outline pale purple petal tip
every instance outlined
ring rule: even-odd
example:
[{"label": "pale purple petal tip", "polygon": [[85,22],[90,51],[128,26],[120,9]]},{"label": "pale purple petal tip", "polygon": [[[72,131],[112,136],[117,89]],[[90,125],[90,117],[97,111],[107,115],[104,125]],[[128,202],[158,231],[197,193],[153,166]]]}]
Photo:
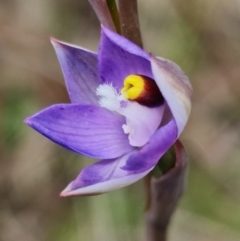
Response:
[{"label": "pale purple petal tip", "polygon": [[25,118],[23,122],[26,124],[29,124],[30,120],[30,118],[28,117],[26,118]]}]

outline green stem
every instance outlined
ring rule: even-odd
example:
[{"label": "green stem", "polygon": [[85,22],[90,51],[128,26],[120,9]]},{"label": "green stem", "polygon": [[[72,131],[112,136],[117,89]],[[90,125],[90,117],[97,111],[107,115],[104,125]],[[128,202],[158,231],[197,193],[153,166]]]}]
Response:
[{"label": "green stem", "polygon": [[119,14],[116,2],[115,0],[106,0],[107,2],[108,8],[110,13],[116,29],[117,33],[121,34],[121,30],[120,23]]},{"label": "green stem", "polygon": [[176,162],[176,158],[174,149],[172,146],[161,158],[158,163],[154,168],[152,171],[152,175],[156,178],[159,178],[165,174],[171,169],[174,168]]},{"label": "green stem", "polygon": [[96,14],[101,24],[102,24],[109,29],[113,31],[116,31],[115,25],[112,18],[111,13],[110,13],[108,5],[107,0],[88,0]]}]

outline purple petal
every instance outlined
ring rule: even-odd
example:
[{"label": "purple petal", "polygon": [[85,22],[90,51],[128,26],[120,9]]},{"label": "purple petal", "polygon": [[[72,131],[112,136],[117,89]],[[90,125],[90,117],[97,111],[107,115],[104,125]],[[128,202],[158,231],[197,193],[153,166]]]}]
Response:
[{"label": "purple petal", "polygon": [[110,160],[103,160],[93,164],[83,169],[77,178],[68,185],[64,191],[60,194],[62,197],[73,196],[92,195],[99,194],[117,189],[131,184],[137,181],[143,177],[152,170],[152,168],[143,172],[139,173],[125,171],[120,168],[125,164],[127,159],[131,153],[129,153],[119,158]]},{"label": "purple petal", "polygon": [[116,115],[103,108],[89,105],[67,104],[57,104],[59,105],[54,105],[26,119],[25,122],[30,126],[53,141],[73,151],[96,158],[107,159],[118,157],[132,150],[134,148],[129,145],[128,136],[123,132],[122,127],[126,119]]},{"label": "purple petal", "polygon": [[180,135],[186,124],[188,120],[191,108],[191,102],[192,88],[188,79],[182,71],[177,65],[170,61],[160,58],[156,58],[152,56],[151,60],[151,64],[154,78],[164,98],[167,103],[176,122],[178,129],[178,136]]},{"label": "purple petal", "polygon": [[149,169],[154,167],[165,152],[173,145],[177,138],[177,127],[175,122],[173,118],[172,120],[162,127],[154,134],[150,140],[142,149],[130,156],[126,163],[126,165],[122,167],[124,169],[123,170],[139,172],[143,172]]},{"label": "purple petal", "polygon": [[154,78],[153,77],[149,60],[149,55],[140,48],[128,40],[121,36],[103,27],[102,26],[101,40],[99,52],[99,67],[100,83],[112,83],[114,87],[120,90],[123,86],[123,82],[125,78],[129,75],[133,74],[140,75],[144,75],[150,78]]},{"label": "purple petal", "polygon": [[67,87],[70,98],[72,103],[89,104],[93,104],[98,105],[98,100],[95,93],[96,88],[99,84],[98,80],[97,57],[95,53],[88,51],[76,46],[72,45],[54,39],[50,39],[54,47],[62,69]]}]

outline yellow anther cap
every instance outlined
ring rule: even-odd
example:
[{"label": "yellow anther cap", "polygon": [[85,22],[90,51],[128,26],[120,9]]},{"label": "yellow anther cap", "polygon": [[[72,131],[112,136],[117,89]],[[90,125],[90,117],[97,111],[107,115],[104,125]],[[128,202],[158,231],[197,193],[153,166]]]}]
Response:
[{"label": "yellow anther cap", "polygon": [[164,100],[160,91],[154,80],[148,77],[140,75],[130,75],[126,77],[124,81],[124,85],[121,91],[121,94],[127,99],[132,100],[130,101],[135,101],[141,104],[149,107],[153,107],[161,105],[164,101]]},{"label": "yellow anther cap", "polygon": [[142,92],[144,88],[144,80],[142,76],[136,75],[129,75],[129,77],[128,75],[124,81],[124,86],[121,91],[121,92],[124,96],[126,98],[130,100],[134,100],[138,98]]}]

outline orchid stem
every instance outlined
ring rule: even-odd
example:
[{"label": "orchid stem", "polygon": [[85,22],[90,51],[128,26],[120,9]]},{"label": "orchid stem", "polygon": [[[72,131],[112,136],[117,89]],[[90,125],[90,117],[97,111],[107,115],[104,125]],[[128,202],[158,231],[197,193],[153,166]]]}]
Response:
[{"label": "orchid stem", "polygon": [[140,29],[139,22],[137,0],[118,0],[119,14],[121,27],[121,31],[122,35],[137,45],[142,48],[143,46]]},{"label": "orchid stem", "polygon": [[145,199],[145,212],[150,208],[151,202],[151,186],[152,172],[149,173],[144,177],[143,182],[144,187]]},{"label": "orchid stem", "polygon": [[112,18],[112,20],[115,26],[117,33],[121,34],[121,30],[120,23],[119,14],[116,2],[115,0],[107,0],[107,2],[108,8]]},{"label": "orchid stem", "polygon": [[146,241],[166,241],[168,228],[173,214],[184,191],[185,185],[185,180],[187,168],[187,155],[180,141],[176,141],[175,146],[175,154],[176,159],[175,166],[162,176],[158,178],[151,177],[151,202],[149,207],[146,212]]}]

